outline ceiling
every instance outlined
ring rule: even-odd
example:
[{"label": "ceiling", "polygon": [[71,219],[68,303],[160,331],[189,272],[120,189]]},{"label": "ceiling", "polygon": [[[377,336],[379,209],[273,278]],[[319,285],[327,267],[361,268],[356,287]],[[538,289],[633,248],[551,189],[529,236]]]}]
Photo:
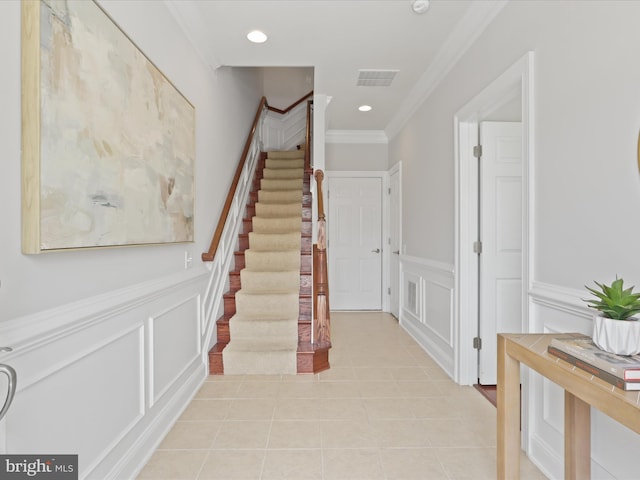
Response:
[{"label": "ceiling", "polygon": [[[338,131],[370,130],[386,132],[411,112],[503,5],[506,1],[460,0],[432,0],[428,10],[422,14],[413,13],[411,0],[232,0],[166,0],[165,2],[192,42],[211,66],[276,67],[314,67],[314,92],[331,98],[326,114],[329,130]],[[399,70],[389,87],[356,86],[359,69]],[[245,38],[248,32],[257,29],[265,32],[269,38],[265,44],[252,44]],[[357,106],[369,104],[373,110],[359,113]]]}]

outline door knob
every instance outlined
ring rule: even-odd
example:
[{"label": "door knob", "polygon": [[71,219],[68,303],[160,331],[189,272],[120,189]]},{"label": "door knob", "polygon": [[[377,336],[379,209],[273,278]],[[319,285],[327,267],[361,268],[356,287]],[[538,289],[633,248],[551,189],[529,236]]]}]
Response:
[{"label": "door knob", "polygon": [[396,255],[399,255],[399,250],[397,250],[395,251],[391,252]]},{"label": "door knob", "polygon": [[371,251],[374,253],[380,253],[381,249],[380,251],[380,248],[378,248],[374,250]]}]

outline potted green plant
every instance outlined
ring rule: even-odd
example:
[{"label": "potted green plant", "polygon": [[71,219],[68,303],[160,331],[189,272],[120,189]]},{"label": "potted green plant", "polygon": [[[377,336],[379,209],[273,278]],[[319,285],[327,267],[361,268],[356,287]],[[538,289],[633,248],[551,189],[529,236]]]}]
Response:
[{"label": "potted green plant", "polygon": [[623,279],[617,278],[609,286],[594,281],[600,290],[584,286],[597,298],[586,300],[588,306],[600,312],[594,318],[593,342],[600,348],[611,353],[622,355],[634,355],[640,352],[640,322],[634,315],[640,313],[640,293],[633,293],[634,286],[625,289]]}]

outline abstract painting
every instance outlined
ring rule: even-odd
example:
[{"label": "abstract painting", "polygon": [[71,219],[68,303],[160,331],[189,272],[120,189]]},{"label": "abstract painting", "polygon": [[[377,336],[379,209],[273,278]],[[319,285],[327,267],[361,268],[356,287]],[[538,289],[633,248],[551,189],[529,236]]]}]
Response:
[{"label": "abstract painting", "polygon": [[22,143],[23,150],[22,167],[23,253],[38,253],[51,250],[183,242],[193,242],[195,137],[195,109],[96,3],[84,0],[38,0],[23,2],[22,35]]}]

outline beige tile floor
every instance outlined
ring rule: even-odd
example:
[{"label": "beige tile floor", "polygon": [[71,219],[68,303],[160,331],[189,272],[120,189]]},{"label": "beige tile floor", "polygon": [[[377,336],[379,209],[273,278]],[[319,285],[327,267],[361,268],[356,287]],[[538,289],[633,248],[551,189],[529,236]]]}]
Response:
[{"label": "beige tile floor", "polygon": [[[472,387],[457,386],[387,313],[343,313],[333,312],[332,319],[331,369],[318,375],[292,376],[210,376],[139,475],[138,479],[197,479],[298,480],[313,479],[332,480],[417,479],[496,479],[496,410]],[[522,479],[545,479],[523,454]]]}]

